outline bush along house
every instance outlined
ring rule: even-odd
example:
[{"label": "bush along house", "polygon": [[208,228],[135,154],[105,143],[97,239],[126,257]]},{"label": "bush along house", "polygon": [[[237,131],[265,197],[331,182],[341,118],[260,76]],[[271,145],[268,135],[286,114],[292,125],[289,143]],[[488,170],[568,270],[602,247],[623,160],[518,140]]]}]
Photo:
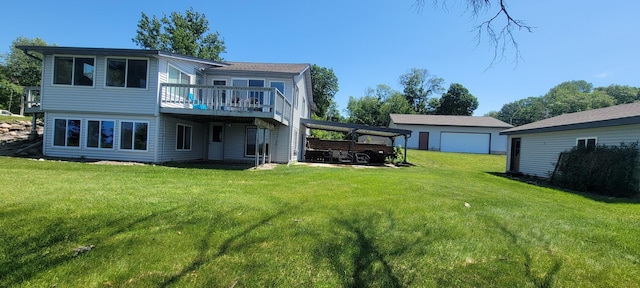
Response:
[{"label": "bush along house", "polygon": [[40,46],[18,46],[27,54],[35,57],[34,52],[42,54],[43,69],[41,87],[26,87],[26,113],[44,113],[43,152],[44,156],[161,163],[175,161],[211,160],[230,161],[289,163],[302,160],[306,130],[300,119],[308,119],[314,105],[311,90],[310,64],[283,64],[220,62],[155,50]]}]

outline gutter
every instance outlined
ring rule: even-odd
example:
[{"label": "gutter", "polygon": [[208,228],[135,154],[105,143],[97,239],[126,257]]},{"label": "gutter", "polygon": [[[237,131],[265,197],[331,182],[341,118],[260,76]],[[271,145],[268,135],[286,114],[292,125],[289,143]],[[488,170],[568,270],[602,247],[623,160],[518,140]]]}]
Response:
[{"label": "gutter", "polygon": [[24,48],[22,49],[21,49],[25,55],[33,59],[35,59],[41,62],[44,60],[34,55],[27,53],[29,52],[28,49]]}]

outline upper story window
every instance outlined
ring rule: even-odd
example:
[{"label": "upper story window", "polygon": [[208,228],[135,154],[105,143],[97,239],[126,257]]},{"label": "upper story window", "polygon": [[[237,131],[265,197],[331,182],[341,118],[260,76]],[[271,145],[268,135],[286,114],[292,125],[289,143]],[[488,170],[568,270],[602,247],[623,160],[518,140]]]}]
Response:
[{"label": "upper story window", "polygon": [[56,56],[54,59],[54,68],[53,83],[61,85],[88,86],[93,86],[94,80],[94,65],[95,59],[86,57]]},{"label": "upper story window", "polygon": [[106,86],[111,87],[143,88],[147,88],[147,60],[141,59],[107,58]]},{"label": "upper story window", "polygon": [[587,137],[583,138],[577,138],[577,144],[576,144],[578,148],[594,149],[596,147],[597,143],[597,138],[595,137]]},{"label": "upper story window", "polygon": [[168,83],[186,84],[190,84],[191,82],[191,77],[187,74],[170,65],[169,64],[168,73]]}]

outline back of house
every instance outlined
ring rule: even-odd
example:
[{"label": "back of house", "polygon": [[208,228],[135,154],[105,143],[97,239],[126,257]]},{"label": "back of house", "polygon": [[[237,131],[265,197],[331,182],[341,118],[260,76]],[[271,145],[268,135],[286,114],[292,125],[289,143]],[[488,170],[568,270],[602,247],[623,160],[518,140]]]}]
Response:
[{"label": "back of house", "polygon": [[310,66],[306,64],[276,64],[214,61],[155,50],[40,46],[19,46],[27,54],[38,53],[42,55],[43,72],[41,86],[27,88],[26,113],[44,113],[43,154],[47,156],[149,162],[161,162],[202,160],[268,162],[287,163],[300,160],[305,129],[300,120],[309,117],[314,104],[311,89]]}]

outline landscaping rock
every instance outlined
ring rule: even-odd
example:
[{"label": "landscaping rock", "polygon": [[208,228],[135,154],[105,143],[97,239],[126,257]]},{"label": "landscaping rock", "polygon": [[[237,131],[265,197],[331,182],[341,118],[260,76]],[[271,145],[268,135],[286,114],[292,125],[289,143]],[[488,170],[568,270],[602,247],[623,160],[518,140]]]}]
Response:
[{"label": "landscaping rock", "polygon": [[29,121],[13,121],[9,122],[0,123],[0,155],[5,156],[42,157],[42,145],[37,145],[33,147],[28,146],[33,145],[39,141],[41,142],[41,136],[43,132],[43,125],[42,121],[37,121],[36,134],[32,134],[32,123]]}]

